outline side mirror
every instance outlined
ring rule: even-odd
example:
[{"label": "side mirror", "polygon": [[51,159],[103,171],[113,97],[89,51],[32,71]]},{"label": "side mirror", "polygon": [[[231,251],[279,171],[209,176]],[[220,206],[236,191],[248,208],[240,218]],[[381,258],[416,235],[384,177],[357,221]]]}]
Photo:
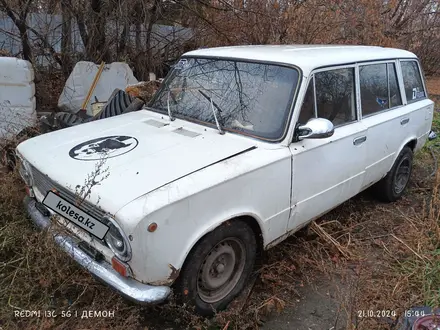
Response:
[{"label": "side mirror", "polygon": [[320,138],[328,138],[334,134],[334,126],[331,121],[323,118],[312,118],[304,125],[297,127],[297,136],[299,140],[307,138],[317,139]]}]

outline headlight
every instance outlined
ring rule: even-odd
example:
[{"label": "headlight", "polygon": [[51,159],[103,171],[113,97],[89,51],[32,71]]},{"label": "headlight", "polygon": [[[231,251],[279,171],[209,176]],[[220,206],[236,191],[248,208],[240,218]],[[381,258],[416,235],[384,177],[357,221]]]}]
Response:
[{"label": "headlight", "polygon": [[104,218],[107,220],[107,225],[110,227],[104,239],[106,243],[119,259],[123,261],[129,261],[131,258],[131,247],[127,238],[125,234],[119,225],[114,219],[108,216]]},{"label": "headlight", "polygon": [[30,170],[28,169],[30,168],[26,161],[23,158],[20,162],[19,172],[26,185],[30,187],[33,185],[32,175]]}]

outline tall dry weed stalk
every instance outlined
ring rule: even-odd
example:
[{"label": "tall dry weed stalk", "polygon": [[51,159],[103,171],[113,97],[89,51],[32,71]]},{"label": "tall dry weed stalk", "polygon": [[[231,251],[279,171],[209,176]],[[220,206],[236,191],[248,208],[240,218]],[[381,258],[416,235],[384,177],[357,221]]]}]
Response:
[{"label": "tall dry weed stalk", "polygon": [[439,243],[440,241],[440,222],[439,224],[440,216],[440,199],[439,195],[440,179],[440,167],[436,173],[434,181],[433,186],[430,203],[429,202],[428,220],[432,229],[436,234],[436,238]]}]

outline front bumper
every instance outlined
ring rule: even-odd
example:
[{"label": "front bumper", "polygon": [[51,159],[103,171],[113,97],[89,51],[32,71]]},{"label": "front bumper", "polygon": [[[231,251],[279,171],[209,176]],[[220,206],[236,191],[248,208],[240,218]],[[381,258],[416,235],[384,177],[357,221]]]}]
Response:
[{"label": "front bumper", "polygon": [[[54,233],[54,241],[73,258],[77,262],[95,276],[127,298],[141,304],[151,304],[163,302],[168,297],[171,292],[170,287],[164,286],[153,286],[142,283],[130,278],[125,278],[118,273],[106,262],[99,262],[95,260],[78,247],[78,245],[72,237],[66,235],[62,235],[58,233]],[[42,214],[35,206],[35,200],[27,196],[23,200],[28,213],[35,224],[42,229],[48,228],[50,224],[50,219]]]}]

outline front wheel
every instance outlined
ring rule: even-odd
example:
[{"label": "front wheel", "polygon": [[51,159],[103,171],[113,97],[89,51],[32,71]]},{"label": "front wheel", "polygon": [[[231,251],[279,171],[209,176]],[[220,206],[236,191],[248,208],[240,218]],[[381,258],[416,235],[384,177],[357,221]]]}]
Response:
[{"label": "front wheel", "polygon": [[406,146],[402,150],[398,156],[393,166],[387,175],[380,181],[375,185],[375,189],[377,197],[382,201],[387,202],[393,202],[399,199],[403,194],[409,182],[412,170],[413,158],[413,153],[411,149]]},{"label": "front wheel", "polygon": [[256,239],[253,231],[245,221],[237,220],[225,223],[202,238],[190,253],[181,272],[177,283],[175,292],[181,302],[194,306],[197,313],[204,316],[211,316],[217,311],[225,309],[228,305],[244,288],[247,280],[253,271],[257,252]]}]

